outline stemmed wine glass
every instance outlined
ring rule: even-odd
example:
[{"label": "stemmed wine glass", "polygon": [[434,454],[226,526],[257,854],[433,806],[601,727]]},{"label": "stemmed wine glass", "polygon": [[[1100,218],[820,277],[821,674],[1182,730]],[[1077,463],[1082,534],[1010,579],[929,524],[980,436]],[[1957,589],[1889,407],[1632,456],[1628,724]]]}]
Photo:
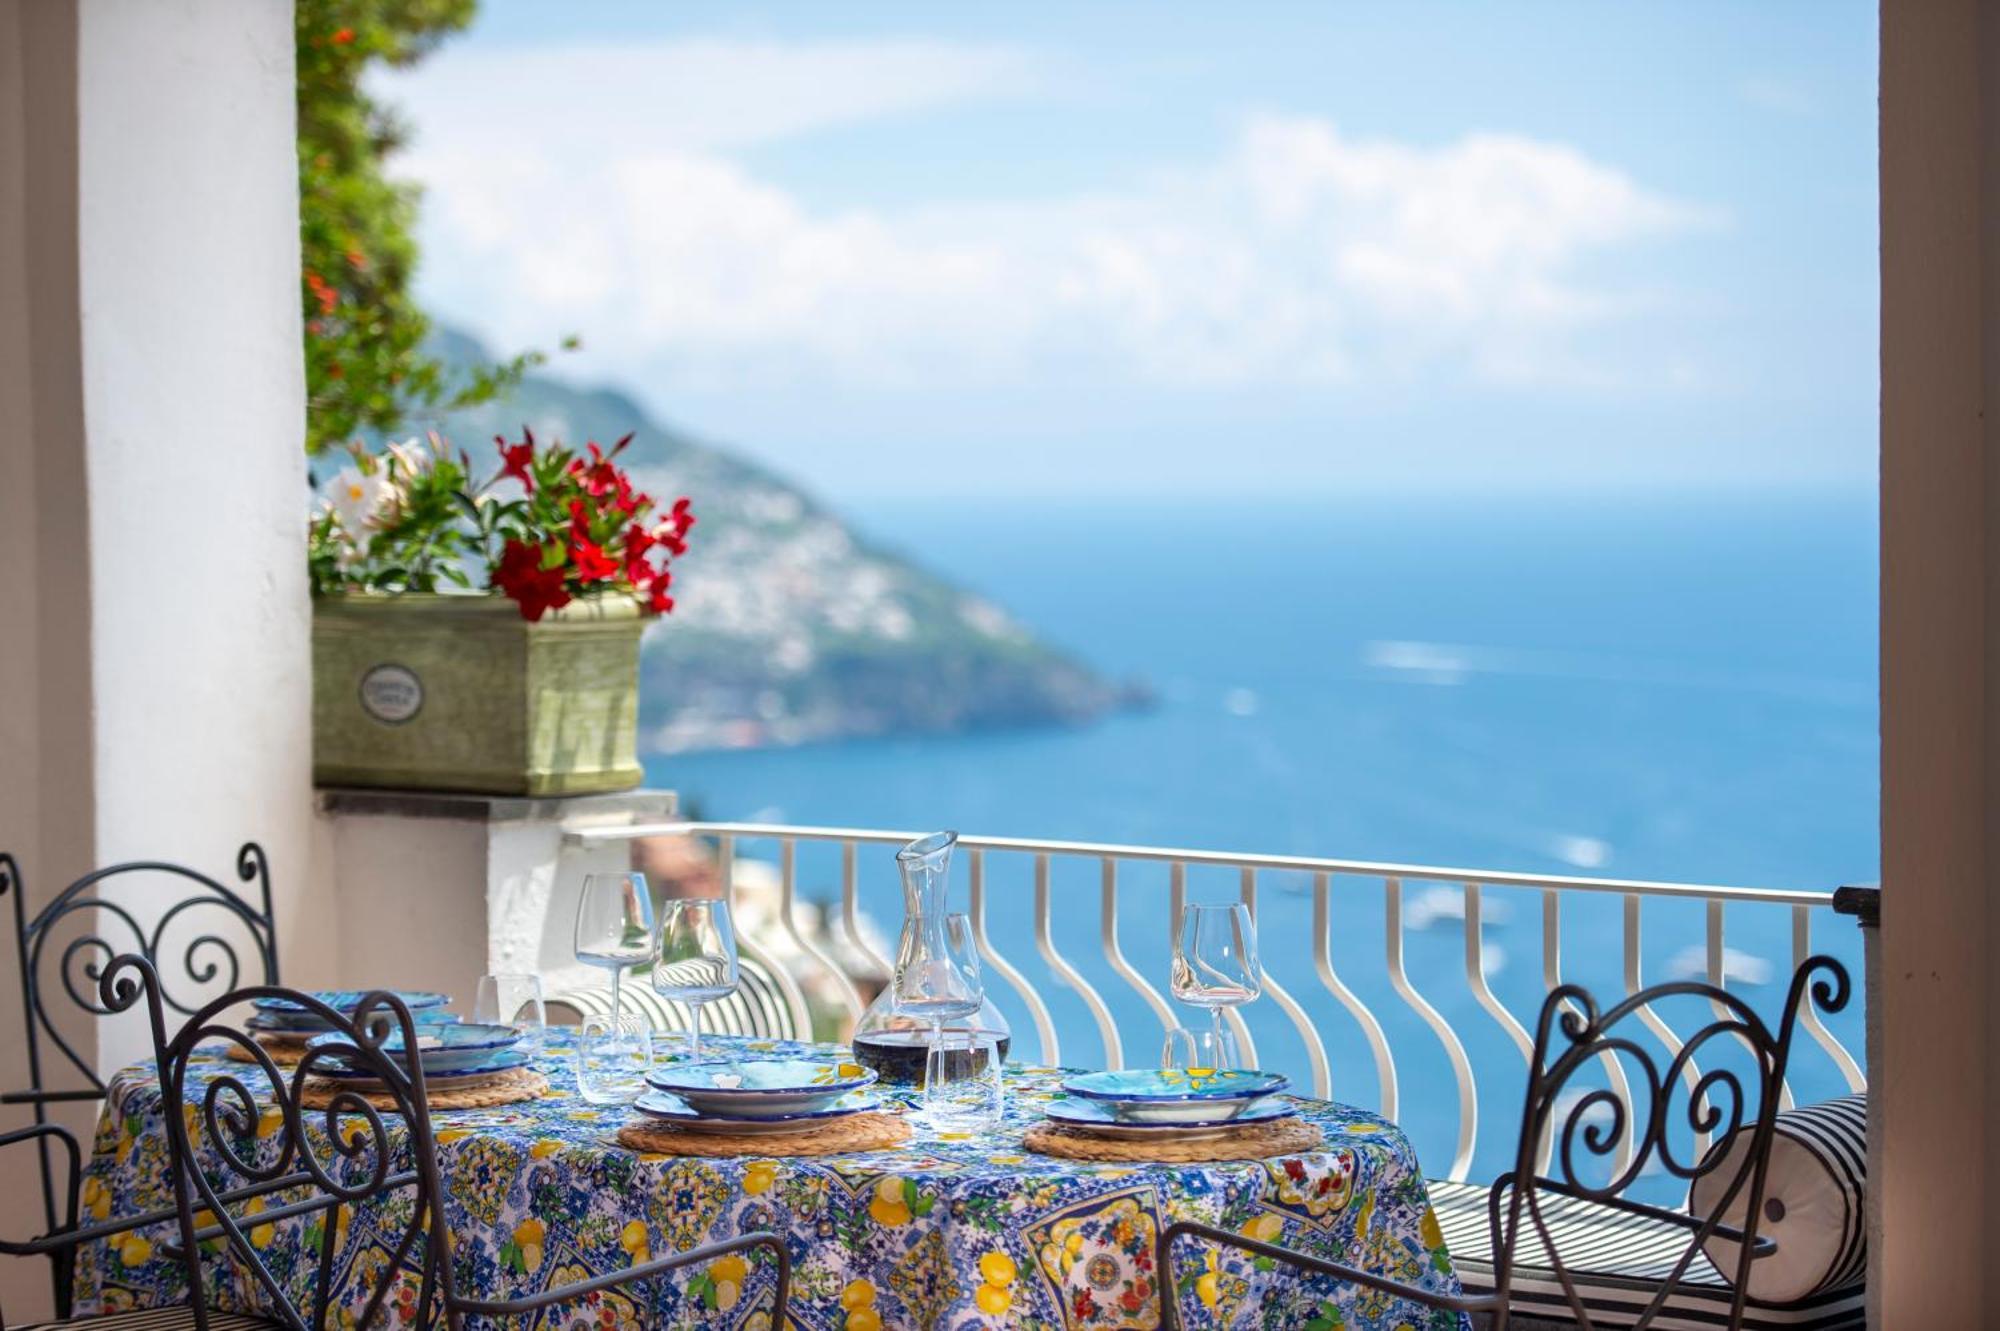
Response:
[{"label": "stemmed wine glass", "polygon": [[936,1097],[949,1077],[943,1039],[943,1022],[977,1015],[985,1000],[977,949],[967,915],[953,914],[934,918],[914,933],[900,957],[894,981],[897,1010],[930,1023],[924,1086],[926,1103]]},{"label": "stemmed wine glass", "polygon": [[1257,957],[1255,927],[1246,903],[1187,904],[1174,943],[1170,989],[1177,1000],[1210,1010],[1213,1048],[1219,1053],[1235,1046],[1223,1026],[1223,1009],[1251,1002],[1261,995],[1262,977]]},{"label": "stemmed wine glass", "polygon": [[645,875],[637,873],[598,873],[585,876],[579,899],[574,938],[575,953],[579,961],[611,972],[611,1028],[614,1033],[624,1030],[620,985],[625,967],[646,961],[653,952],[653,913],[650,892]]},{"label": "stemmed wine glass", "polygon": [[738,957],[729,903],[724,899],[679,898],[663,901],[651,980],[657,994],[686,1003],[691,1013],[687,1052],[690,1060],[700,1060],[701,1007],[735,991],[739,982]]}]

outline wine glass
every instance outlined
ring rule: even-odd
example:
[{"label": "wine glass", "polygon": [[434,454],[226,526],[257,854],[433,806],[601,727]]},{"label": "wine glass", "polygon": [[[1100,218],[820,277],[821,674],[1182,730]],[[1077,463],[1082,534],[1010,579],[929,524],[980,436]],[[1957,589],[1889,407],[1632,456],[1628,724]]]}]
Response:
[{"label": "wine glass", "polygon": [[1262,977],[1257,957],[1255,927],[1246,903],[1187,904],[1174,943],[1170,986],[1175,999],[1210,1010],[1213,1046],[1217,1053],[1233,1045],[1223,1025],[1223,1009],[1251,1002],[1261,995]]},{"label": "wine glass", "polygon": [[578,1029],[574,1046],[574,1064],[579,1093],[586,1102],[597,1105],[630,1104],[644,1094],[651,1060],[651,1043],[643,1020],[636,1015],[615,1020],[605,1015],[588,1016]]},{"label": "wine glass", "polygon": [[977,1015],[985,1000],[977,950],[968,915],[951,914],[926,920],[900,958],[894,981],[896,1010],[930,1023],[925,1079],[926,1102],[942,1089],[946,1078],[942,1029],[944,1021]]},{"label": "wine glass", "polygon": [[700,1060],[701,1009],[705,1004],[734,992],[739,982],[738,956],[729,904],[725,899],[677,898],[663,901],[651,980],[655,992],[689,1005],[688,1058]]},{"label": "wine glass", "polygon": [[511,1026],[521,1034],[520,1048],[527,1053],[538,1054],[542,1048],[546,1026],[546,1010],[540,977],[533,974],[487,974],[479,980],[473,1011],[474,1023]]},{"label": "wine glass", "polygon": [[575,925],[575,954],[580,962],[610,971],[612,1002],[610,1016],[614,1039],[624,1028],[620,985],[625,967],[646,961],[653,951],[653,915],[650,891],[645,876],[638,873],[595,873],[584,877]]},{"label": "wine glass", "polygon": [[1162,1068],[1173,1070],[1218,1070],[1241,1069],[1244,1064],[1239,1044],[1231,1031],[1195,1030],[1176,1026],[1167,1032],[1161,1063]]}]

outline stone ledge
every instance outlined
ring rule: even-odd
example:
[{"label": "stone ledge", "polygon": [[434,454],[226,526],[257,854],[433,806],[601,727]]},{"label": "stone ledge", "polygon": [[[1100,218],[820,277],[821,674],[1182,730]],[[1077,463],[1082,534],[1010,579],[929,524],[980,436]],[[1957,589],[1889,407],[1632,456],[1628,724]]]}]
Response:
[{"label": "stone ledge", "polygon": [[321,814],[336,817],[390,817],[492,823],[589,821],[615,825],[637,821],[663,821],[675,815],[678,799],[673,791],[642,789],[621,792],[552,797],[501,796],[430,791],[319,787],[315,798]]}]

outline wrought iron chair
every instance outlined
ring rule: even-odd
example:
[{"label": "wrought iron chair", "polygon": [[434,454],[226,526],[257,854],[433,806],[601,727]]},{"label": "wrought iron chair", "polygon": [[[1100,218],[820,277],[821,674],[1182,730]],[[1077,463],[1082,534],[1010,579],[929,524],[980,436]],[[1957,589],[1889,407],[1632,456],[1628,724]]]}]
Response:
[{"label": "wrought iron chair", "polygon": [[[1550,991],[1538,1018],[1514,1168],[1496,1180],[1485,1196],[1494,1259],[1489,1290],[1453,1297],[1201,1223],[1182,1221],[1163,1227],[1156,1250],[1167,1329],[1181,1326],[1171,1255],[1177,1239],[1192,1237],[1449,1312],[1488,1314],[1494,1331],[1505,1331],[1513,1314],[1567,1318],[1584,1331],[1606,1325],[1644,1329],[1688,1313],[1683,1299],[1712,1239],[1733,1248],[1733,1279],[1703,1291],[1701,1324],[1739,1328],[1744,1322],[1751,1263],[1776,1251],[1774,1242],[1756,1235],[1763,1212],[1772,1137],[1798,1017],[1808,997],[1825,1014],[1842,1011],[1851,996],[1847,970],[1830,957],[1814,956],[1796,971],[1775,1031],[1734,993],[1689,980],[1653,986],[1602,1010],[1586,989],[1567,984]],[[1581,1267],[1565,1261],[1563,1248],[1588,1228],[1575,1223],[1579,1209],[1592,1209],[1664,1234],[1671,1250],[1657,1266],[1651,1292],[1611,1314],[1587,1294]],[[1630,1029],[1652,1005],[1681,995],[1711,1003],[1716,1017],[1674,1052],[1663,1074]],[[1623,1194],[1651,1166],[1691,1184],[1714,1174],[1724,1184],[1699,1216],[1645,1204]],[[1739,1042],[1753,1064],[1754,1116],[1741,1077],[1722,1065],[1693,1076],[1693,1060],[1706,1046]],[[1609,1089],[1572,1087],[1580,1072],[1607,1059],[1639,1075],[1626,1096]],[[1683,1159],[1670,1129],[1681,1115],[1688,1135],[1713,1133],[1717,1148],[1697,1159]],[[1555,1292],[1528,1315],[1515,1304],[1516,1283],[1528,1272]],[[1722,1149],[1740,1129],[1751,1132],[1750,1150]]]},{"label": "wrought iron chair", "polygon": [[[66,1169],[64,1175],[62,1221],[48,1233],[30,1240],[0,1240],[0,1255],[35,1257],[71,1252],[86,1242],[173,1219],[173,1211],[160,1211],[134,1218],[79,1228],[79,1198],[82,1156],[74,1136],[57,1124],[39,1124],[0,1134],[0,1149],[25,1142],[60,1147]],[[154,1308],[71,1321],[62,1320],[29,1324],[10,1323],[0,1312],[0,1331],[49,1331],[53,1328],[77,1328],[83,1331],[171,1331],[196,1325],[192,1306],[173,1308]],[[217,1313],[209,1316],[208,1331],[271,1331],[272,1324],[258,1317]]]},{"label": "wrought iron chair", "polygon": [[[369,1327],[393,1292],[414,1278],[413,1322],[430,1327],[440,1315],[451,1331],[461,1331],[468,1317],[515,1317],[734,1253],[766,1248],[776,1270],[770,1326],[785,1327],[791,1266],[784,1240],[768,1230],[753,1232],[514,1299],[475,1299],[457,1288],[446,1204],[421,1066],[409,1069],[379,1049],[391,1031],[400,1030],[405,1048],[417,1048],[415,1022],[399,998],[380,992],[368,995],[348,1017],[299,992],[266,985],[235,991],[199,1008],[176,1034],[169,1035],[159,982],[149,959],[125,954],[105,968],[99,988],[105,1008],[122,1012],[144,1003],[152,1025],[165,1106],[189,1110],[163,1113],[174,1169],[177,1248],[184,1253],[221,1238],[233,1262],[257,1283],[274,1323],[300,1331],[331,1325],[340,1216],[371,1213],[386,1231],[379,1271],[357,1261],[347,1271],[365,1300],[354,1325]],[[283,997],[319,1015],[345,1042],[313,1050],[286,1073],[248,1033],[221,1020],[226,1008],[261,997]],[[247,1232],[286,1219],[325,1214],[308,1311],[301,1310]],[[323,1110],[304,1104],[307,1080],[336,1049],[344,1060],[358,1059],[381,1080],[393,1105],[384,1111],[353,1090],[335,1091]],[[187,1100],[190,1059],[198,1045],[220,1039],[253,1061],[256,1074],[212,1076],[193,1102]],[[200,1262],[195,1262],[190,1286],[197,1327],[208,1330]]]},{"label": "wrought iron chair", "polygon": [[[187,938],[164,1000],[182,1014],[192,1014],[197,993],[233,990],[245,979],[241,943],[264,983],[279,981],[268,862],[261,847],[253,842],[241,846],[235,863],[239,881],[256,889],[251,902],[211,877],[181,865],[139,860],[99,869],[69,884],[49,903],[29,918],[23,874],[13,856],[0,851],[0,894],[12,894],[30,1086],[0,1095],[0,1104],[31,1106],[36,1126],[47,1125],[49,1106],[103,1100],[106,1086],[93,1065],[71,1041],[78,1029],[108,1015],[96,991],[105,964],[122,952],[135,949],[157,967],[163,954]],[[143,925],[133,897],[105,897],[98,888],[112,882],[155,890],[163,886],[193,889],[166,901],[150,927]],[[38,1139],[45,1221],[51,1233],[58,1231],[57,1182],[48,1136]],[[73,1244],[50,1247],[56,1312],[68,1314]],[[43,974],[53,962],[54,977]]]}]

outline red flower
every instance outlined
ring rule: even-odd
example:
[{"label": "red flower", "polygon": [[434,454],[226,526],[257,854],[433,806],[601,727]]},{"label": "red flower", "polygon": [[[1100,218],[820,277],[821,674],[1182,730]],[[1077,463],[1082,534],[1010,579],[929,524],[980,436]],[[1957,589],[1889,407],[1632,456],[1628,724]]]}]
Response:
[{"label": "red flower", "polygon": [[331,314],[338,303],[338,292],[318,274],[308,271],[305,275],[305,282],[320,306],[322,314]]},{"label": "red flower", "polygon": [[667,614],[673,611],[675,604],[674,598],[668,594],[672,579],[671,572],[662,569],[652,584],[647,603],[650,610],[657,614]]},{"label": "red flower", "polygon": [[491,582],[520,606],[523,616],[531,622],[538,621],[546,611],[566,605],[571,599],[560,563],[555,568],[544,568],[542,548],[524,541],[508,540],[498,566],[492,569]]},{"label": "red flower", "polygon": [[517,478],[530,493],[534,492],[535,486],[531,468],[534,456],[534,446],[531,434],[524,429],[523,442],[517,445],[510,445],[500,436],[496,436],[495,441],[502,457],[504,474]]},{"label": "red flower", "polygon": [[335,31],[331,38],[335,45],[345,45],[353,43],[356,39],[356,32],[350,27],[344,27]]},{"label": "red flower", "polygon": [[602,581],[615,577],[619,571],[619,563],[606,554],[601,547],[586,539],[576,539],[571,542],[570,554],[580,580],[585,582]]}]

